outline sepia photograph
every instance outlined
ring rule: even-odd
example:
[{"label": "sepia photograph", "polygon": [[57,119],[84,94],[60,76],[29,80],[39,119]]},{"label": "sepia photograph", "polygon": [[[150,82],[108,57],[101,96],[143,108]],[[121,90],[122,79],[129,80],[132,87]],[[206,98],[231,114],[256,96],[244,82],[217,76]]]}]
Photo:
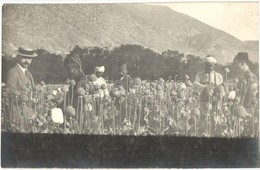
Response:
[{"label": "sepia photograph", "polygon": [[59,3],[2,3],[2,11],[1,130],[1,168],[255,168],[260,166],[259,129],[259,16],[258,2],[154,2],[124,3],[120,2],[98,3]]}]

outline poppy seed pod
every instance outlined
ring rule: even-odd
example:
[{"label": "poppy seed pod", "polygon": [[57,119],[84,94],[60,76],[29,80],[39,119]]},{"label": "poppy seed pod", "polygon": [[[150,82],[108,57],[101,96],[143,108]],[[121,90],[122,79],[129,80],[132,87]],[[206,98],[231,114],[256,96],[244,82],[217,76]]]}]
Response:
[{"label": "poppy seed pod", "polygon": [[34,88],[35,93],[36,92],[39,92],[41,87],[40,83],[39,85],[38,83]]},{"label": "poppy seed pod", "polygon": [[70,79],[68,79],[64,82],[68,85],[70,85]]},{"label": "poppy seed pod", "polygon": [[95,84],[94,87],[94,91],[97,91],[101,89],[101,86],[99,84]]},{"label": "poppy seed pod", "polygon": [[140,78],[138,76],[136,79],[135,77],[134,83],[137,85],[141,85],[142,82]]},{"label": "poppy seed pod", "polygon": [[22,86],[21,89],[23,91],[29,92],[30,91],[26,86]]},{"label": "poppy seed pod", "polygon": [[208,102],[206,105],[206,110],[208,111],[212,109],[212,104]]},{"label": "poppy seed pod", "polygon": [[89,81],[93,82],[97,80],[97,76],[94,74],[92,74],[88,77]]},{"label": "poppy seed pod", "polygon": [[229,73],[230,72],[229,68],[226,68],[224,69],[225,73]]},{"label": "poppy seed pod", "polygon": [[193,100],[192,99],[190,96],[187,100],[187,103],[191,104]]},{"label": "poppy seed pod", "polygon": [[125,91],[124,87],[120,85],[119,88],[118,86],[119,91]]},{"label": "poppy seed pod", "polygon": [[186,90],[186,85],[184,83],[180,83],[179,87],[181,88],[179,89]]},{"label": "poppy seed pod", "polygon": [[179,91],[181,92],[178,92],[177,97],[180,98],[184,98],[185,97],[185,93],[183,91]]},{"label": "poppy seed pod", "polygon": [[28,96],[26,95],[21,95],[21,101],[24,102],[28,102],[29,100]]},{"label": "poppy seed pod", "polygon": [[234,110],[234,113],[238,115],[239,117],[244,118],[246,117],[247,113],[246,109],[244,107],[240,106],[238,108],[237,106]]},{"label": "poppy seed pod", "polygon": [[101,87],[102,91],[103,90],[107,89],[107,85],[106,84],[102,84]]},{"label": "poppy seed pod", "polygon": [[43,92],[42,93],[46,90],[42,87],[40,87],[39,92]]},{"label": "poppy seed pod", "polygon": [[234,83],[238,83],[238,79],[236,77],[233,81]]},{"label": "poppy seed pod", "polygon": [[163,93],[158,93],[158,98],[159,100],[163,100],[164,98],[164,97]]},{"label": "poppy seed pod", "polygon": [[76,84],[75,80],[71,80],[70,83],[71,86],[75,86]]},{"label": "poppy seed pod", "polygon": [[44,86],[46,84],[44,83],[46,82],[42,81],[40,82],[41,86]]},{"label": "poppy seed pod", "polygon": [[227,112],[229,110],[227,106],[224,106],[223,108],[224,112]]},{"label": "poppy seed pod", "polygon": [[21,95],[20,94],[20,92],[18,91],[14,91],[14,95],[17,96]]},{"label": "poppy seed pod", "polygon": [[186,83],[188,87],[191,87],[192,86],[192,82],[189,80],[188,79]]},{"label": "poppy seed pod", "polygon": [[159,82],[164,83],[166,81],[162,78],[159,78]]},{"label": "poppy seed pod", "polygon": [[200,116],[200,109],[198,108],[194,108],[191,110],[191,114],[195,116]]},{"label": "poppy seed pod", "polygon": [[64,92],[68,92],[69,90],[69,89],[68,85],[64,85],[62,88],[63,93]]},{"label": "poppy seed pod", "polygon": [[68,106],[65,111],[66,115],[70,117],[72,117],[76,115],[76,111],[75,110],[72,106]]},{"label": "poppy seed pod", "polygon": [[220,85],[222,86],[217,86],[215,89],[216,92],[218,93],[222,93],[222,95],[225,91],[224,86]]},{"label": "poppy seed pod", "polygon": [[234,101],[237,103],[240,103],[241,100],[240,97],[236,97]]},{"label": "poppy seed pod", "polygon": [[173,96],[177,96],[177,92],[173,90],[172,90],[170,94]]},{"label": "poppy seed pod", "polygon": [[78,94],[81,95],[85,95],[85,91],[81,86],[78,90]]},{"label": "poppy seed pod", "polygon": [[119,88],[113,88],[111,91],[110,95],[112,96],[110,97],[119,98],[121,96],[121,92],[117,89]]},{"label": "poppy seed pod", "polygon": [[159,83],[156,87],[156,90],[161,91],[163,90],[163,88]]},{"label": "poppy seed pod", "polygon": [[231,91],[228,96],[229,101],[230,100],[234,100],[236,96],[236,92],[235,91]]},{"label": "poppy seed pod", "polygon": [[185,80],[189,80],[190,79],[189,75],[186,74],[185,76]]}]

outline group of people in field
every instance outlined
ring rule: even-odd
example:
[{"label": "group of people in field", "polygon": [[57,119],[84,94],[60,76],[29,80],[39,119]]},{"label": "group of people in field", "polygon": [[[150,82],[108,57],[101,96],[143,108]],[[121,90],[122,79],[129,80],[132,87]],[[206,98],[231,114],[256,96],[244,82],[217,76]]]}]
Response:
[{"label": "group of people in field", "polygon": [[[32,75],[28,69],[32,61],[37,55],[34,50],[27,47],[19,47],[16,58],[17,63],[8,73],[6,85],[7,88],[18,91],[29,90],[33,90],[35,85],[34,80]],[[250,60],[247,52],[240,52],[234,57],[233,64],[236,66],[240,72],[240,76],[238,79],[238,92],[237,96],[239,96],[241,100],[241,105],[245,107],[245,108],[249,108],[253,99],[257,97],[258,89],[258,80],[256,75],[252,73],[249,67]],[[82,67],[82,63],[79,55],[75,54],[66,57],[64,63],[65,67],[69,74],[68,79],[72,79],[76,81],[76,86],[79,87],[82,81],[86,81],[87,82],[91,80],[92,83],[101,86],[107,84],[106,80],[102,77],[105,71],[105,66],[96,66],[94,74],[88,76],[83,72]],[[212,56],[206,56],[204,59],[204,69],[197,73],[195,79],[193,83],[194,87],[202,94],[205,89],[209,87],[215,87],[219,86],[223,84],[223,76],[219,73],[215,71],[215,64],[217,63],[216,59]],[[122,64],[119,71],[120,71],[121,75],[120,81],[126,92],[126,94],[129,90],[130,83],[129,83],[132,78],[128,75],[127,64]],[[209,102],[201,97],[201,109],[203,109],[203,103]],[[109,91],[104,91],[104,96],[109,96]],[[73,97],[77,98],[77,94]],[[72,104],[76,106],[76,103]],[[74,89],[76,92],[77,88]],[[74,100],[75,102],[78,100]]]}]

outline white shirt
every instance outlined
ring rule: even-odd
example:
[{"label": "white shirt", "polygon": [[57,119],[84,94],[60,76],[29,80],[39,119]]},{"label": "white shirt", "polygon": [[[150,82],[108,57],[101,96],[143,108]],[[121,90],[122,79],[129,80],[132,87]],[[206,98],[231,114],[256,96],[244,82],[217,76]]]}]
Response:
[{"label": "white shirt", "polygon": [[24,72],[28,69],[22,67],[21,65],[17,63],[17,64],[24,74],[26,73]]},{"label": "white shirt", "polygon": [[201,84],[206,84],[208,83],[217,85],[217,86],[223,83],[223,78],[221,74],[214,71],[213,71],[210,73],[206,73],[203,71],[197,73],[195,78],[195,82],[197,82]]}]

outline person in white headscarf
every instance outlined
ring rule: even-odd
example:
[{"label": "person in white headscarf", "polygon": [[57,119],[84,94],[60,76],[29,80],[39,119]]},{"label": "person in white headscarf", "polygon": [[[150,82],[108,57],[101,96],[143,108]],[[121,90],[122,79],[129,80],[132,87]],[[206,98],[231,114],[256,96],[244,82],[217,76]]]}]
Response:
[{"label": "person in white headscarf", "polygon": [[[107,86],[106,80],[102,77],[105,71],[105,67],[103,66],[96,66],[95,69],[95,75],[97,76],[97,80],[92,84],[101,86],[103,85]],[[107,87],[105,90],[101,90],[101,97],[108,96],[109,94]]]},{"label": "person in white headscarf", "polygon": [[205,87],[209,85],[218,86],[222,84],[223,83],[223,79],[222,75],[214,70],[216,62],[217,62],[215,58],[211,56],[206,56],[204,60],[204,70],[197,73],[195,79],[194,84],[198,91],[202,92],[202,91]]}]

